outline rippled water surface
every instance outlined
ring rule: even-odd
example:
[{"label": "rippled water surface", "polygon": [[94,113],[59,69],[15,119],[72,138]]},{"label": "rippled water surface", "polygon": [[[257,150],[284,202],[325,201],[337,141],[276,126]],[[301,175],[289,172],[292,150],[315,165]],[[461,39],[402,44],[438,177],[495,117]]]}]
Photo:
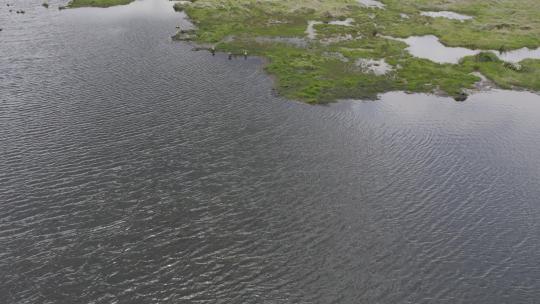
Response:
[{"label": "rippled water surface", "polygon": [[475,94],[464,104],[428,95],[386,94],[377,102],[348,101],[329,106],[310,106],[276,97],[258,58],[227,60],[226,56],[192,51],[192,46],[169,41],[177,25],[186,25],[167,1],[153,0],[107,9],[57,10],[58,2],[51,1],[48,11],[35,1],[16,1],[16,7],[26,9],[26,15],[9,14],[5,0],[0,0],[0,133],[0,303],[539,303],[540,289],[540,96],[531,93],[496,91]]}]

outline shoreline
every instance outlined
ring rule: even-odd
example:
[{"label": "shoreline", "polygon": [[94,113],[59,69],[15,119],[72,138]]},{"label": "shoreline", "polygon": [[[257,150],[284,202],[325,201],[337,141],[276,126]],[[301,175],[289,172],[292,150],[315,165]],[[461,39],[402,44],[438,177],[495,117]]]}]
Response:
[{"label": "shoreline", "polygon": [[114,6],[125,5],[129,4],[137,0],[71,0],[65,7],[72,8],[92,7],[105,8]]},{"label": "shoreline", "polygon": [[[456,64],[438,63],[405,53],[408,45],[402,41],[389,41],[380,36],[387,34],[384,30],[361,29],[363,18],[369,19],[371,23],[376,24],[381,13],[392,14],[392,1],[384,1],[386,9],[367,9],[336,4],[324,4],[322,9],[302,12],[313,1],[304,0],[292,18],[282,8],[263,3],[254,6],[251,0],[240,0],[238,4],[226,3],[218,7],[215,0],[199,0],[194,2],[182,2],[183,12],[198,26],[184,39],[198,43],[215,45],[217,51],[241,54],[246,49],[250,54],[266,58],[265,70],[274,77],[277,91],[287,98],[312,103],[326,103],[345,98],[377,99],[378,94],[391,91],[400,91],[437,94],[463,100],[481,79],[472,73],[480,72],[502,89],[517,88],[534,92],[540,91],[540,59],[530,59],[511,65],[484,52],[464,57]],[[354,64],[359,60],[374,62],[385,60],[390,67],[390,72],[380,75],[370,73],[373,67],[363,70]],[[307,47],[297,47],[286,40],[303,39],[308,41]],[[469,21],[442,21],[449,22],[449,31],[454,27],[465,26]],[[432,18],[424,16],[420,19],[435,22],[445,18]],[[264,18],[259,11],[270,12],[271,17]],[[455,45],[443,39],[437,36],[443,45]],[[533,45],[529,43],[522,45],[514,45],[517,49]],[[282,20],[272,20],[282,11]],[[291,5],[289,1],[282,1],[281,6]],[[310,26],[314,32],[305,37]],[[418,35],[432,33],[417,31]],[[332,42],[325,44],[326,39]]]},{"label": "shoreline", "polygon": [[[362,7],[353,0],[329,1],[319,5],[317,0],[301,0],[296,5],[294,1],[260,2],[253,0],[222,1],[217,0],[192,0],[188,1],[174,1],[172,9],[185,15],[193,24],[195,28],[180,29],[171,39],[182,41],[191,41],[200,49],[215,47],[215,51],[234,54],[247,54],[263,58],[263,69],[272,79],[276,93],[286,98],[315,104],[332,102],[342,99],[378,99],[378,94],[394,91],[401,91],[413,93],[431,93],[441,96],[449,96],[459,101],[465,100],[471,92],[478,90],[478,83],[483,81],[481,74],[498,88],[540,92],[540,59],[527,59],[514,63],[504,61],[490,50],[483,51],[486,41],[477,41],[469,46],[476,54],[466,53],[457,61],[440,62],[428,57],[420,57],[409,50],[412,46],[405,42],[408,38],[434,36],[441,45],[451,50],[465,50],[466,45],[435,35],[441,22],[450,34],[457,36],[469,30],[482,15],[482,10],[467,14],[472,17],[467,20],[454,20],[423,15],[421,7],[408,8],[406,14],[400,10],[404,7],[392,0],[382,0],[384,7]],[[73,0],[68,7],[88,6],[83,3],[90,3],[94,6],[105,7],[130,3],[134,0]],[[540,37],[536,44],[517,36],[500,47],[501,55],[511,50],[507,45],[520,49],[540,45]],[[506,37],[507,33],[502,33],[492,41],[492,51],[498,41]],[[447,6],[433,7],[431,11],[444,10]],[[418,4],[419,0],[404,0],[410,4]],[[393,23],[401,23],[398,31]]]}]

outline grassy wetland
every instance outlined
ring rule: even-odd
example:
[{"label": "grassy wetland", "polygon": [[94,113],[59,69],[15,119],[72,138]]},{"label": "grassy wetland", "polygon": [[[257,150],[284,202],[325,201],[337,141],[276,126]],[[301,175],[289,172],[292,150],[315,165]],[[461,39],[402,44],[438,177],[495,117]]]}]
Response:
[{"label": "grassy wetland", "polygon": [[[268,59],[266,70],[276,77],[276,88],[283,96],[310,103],[324,103],[343,98],[376,98],[379,93],[396,90],[435,93],[459,98],[480,80],[473,72],[479,72],[500,87],[540,91],[540,59],[526,59],[518,63],[506,63],[494,54],[526,47],[534,49],[540,46],[540,9],[534,0],[498,0],[482,1],[460,0],[390,0],[374,1],[352,0],[196,0],[176,2],[174,10],[185,11],[197,28],[195,32],[179,31],[175,38],[182,40],[190,40],[215,47],[219,51],[241,54],[246,51],[251,55],[258,55]],[[423,58],[414,57],[407,50],[408,45],[396,38],[435,35],[444,45],[478,50],[479,54],[463,58],[457,64],[439,63]],[[426,16],[425,12],[449,12],[465,15],[464,20]]]},{"label": "grassy wetland", "polygon": [[134,1],[135,0],[72,0],[68,5],[68,7],[74,8],[83,7],[109,7],[119,5],[123,5],[128,4]]}]

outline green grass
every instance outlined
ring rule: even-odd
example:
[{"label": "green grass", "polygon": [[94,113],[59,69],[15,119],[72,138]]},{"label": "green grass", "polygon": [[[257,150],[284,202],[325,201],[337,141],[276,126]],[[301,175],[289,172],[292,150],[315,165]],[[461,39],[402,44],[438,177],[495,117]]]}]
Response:
[{"label": "green grass", "polygon": [[[512,70],[502,62],[482,62],[470,57],[458,65],[440,64],[410,56],[405,50],[406,44],[381,38],[377,34],[405,37],[413,35],[435,34],[447,45],[486,49],[533,47],[540,45],[540,9],[530,0],[494,0],[478,2],[462,0],[447,1],[443,0],[382,0],[387,5],[385,10],[361,8],[354,0],[325,1],[311,0],[288,1],[226,0],[199,0],[186,7],[186,11],[198,27],[196,41],[216,44],[219,50],[241,53],[243,49],[270,59],[266,70],[277,77],[277,90],[285,96],[313,103],[329,102],[341,98],[375,98],[377,94],[391,90],[402,90],[414,92],[434,92],[456,96],[479,80],[472,72],[479,71],[503,88],[523,88],[540,91],[539,61],[527,60],[521,63],[523,69],[519,71]],[[307,49],[284,44],[256,42],[256,37],[304,37],[308,20],[328,21],[353,17],[355,21],[352,27],[321,24],[315,26],[319,39],[310,43]],[[377,76],[360,70],[353,64],[358,58],[383,59],[395,68],[388,75]],[[420,11],[450,10],[473,16],[474,19],[466,22],[421,16]],[[361,37],[361,40],[342,41],[335,37]],[[349,62],[344,62],[335,56],[328,56],[329,53],[338,54]],[[400,13],[406,13],[410,18],[402,18]]]},{"label": "green grass", "polygon": [[[518,70],[488,54],[466,58],[459,64],[441,64],[413,57],[405,50],[407,46],[401,42],[383,38],[383,36],[406,37],[417,35],[436,35],[445,45],[466,47],[474,49],[510,49],[540,46],[540,7],[535,0],[380,0],[386,5],[385,9],[375,9],[362,7],[354,0],[190,0],[190,3],[175,3],[175,11],[185,11],[197,27],[196,32],[180,33],[173,38],[181,40],[194,40],[200,43],[215,45],[217,50],[240,54],[244,51],[270,59],[265,69],[276,78],[276,89],[284,96],[310,103],[326,103],[342,98],[376,98],[379,93],[395,90],[414,92],[431,92],[458,97],[465,89],[472,88],[479,78],[470,73],[480,72],[503,88],[522,88],[540,91],[540,60],[525,60],[519,64],[523,67]],[[393,67],[386,75],[376,75],[355,64],[360,59],[384,60]],[[473,16],[472,20],[463,22],[441,18],[432,18],[420,15],[422,11],[436,11],[447,10]],[[127,4],[134,0],[71,0],[70,7],[96,6],[100,7]],[[289,37],[306,39],[306,46],[302,47],[270,40],[261,40],[256,37],[275,38]],[[323,22],[314,26],[318,36],[313,40],[308,40],[305,31],[310,20]],[[354,22],[350,27],[328,24],[324,22],[353,18]],[[404,12],[409,18],[402,18]]]},{"label": "green grass", "polygon": [[[481,1],[463,0],[383,0],[391,10],[410,13],[411,18],[405,22],[406,26],[402,26],[400,23],[390,24],[387,29],[388,34],[412,35],[420,32],[433,34],[439,37],[444,44],[455,46],[462,46],[481,49],[499,49],[502,45],[511,49],[525,47],[536,47],[540,45],[540,7],[537,0],[485,0]],[[474,17],[473,19],[465,22],[454,21],[442,18],[431,18],[419,15],[418,11],[443,11],[441,10],[453,11]]]},{"label": "green grass", "polygon": [[483,53],[476,56],[468,57],[463,60],[462,65],[480,72],[501,87],[507,89],[524,88],[532,90],[540,90],[540,60],[533,60],[531,59],[525,60],[519,63],[520,69],[516,69],[511,65],[500,60],[492,54],[488,53]]},{"label": "green grass", "polygon": [[[459,64],[440,64],[411,56],[406,50],[406,44],[382,36],[391,36],[404,38],[415,35],[436,35],[445,45],[467,47],[473,49],[509,50],[524,47],[534,48],[540,46],[540,7],[537,0],[381,0],[385,5],[385,9],[362,8],[356,0],[192,0],[184,3],[177,2],[174,7],[176,11],[185,11],[197,27],[195,32],[180,32],[172,38],[183,40],[194,40],[200,43],[215,45],[217,50],[240,54],[244,51],[270,59],[265,69],[276,78],[276,89],[284,96],[310,103],[320,103],[331,102],[341,98],[376,98],[379,93],[395,90],[414,92],[430,92],[452,96],[460,96],[465,89],[472,88],[479,78],[470,73],[480,72],[502,88],[521,88],[540,91],[540,60],[526,60],[520,63],[519,69],[500,60],[489,52],[466,58]],[[388,74],[376,75],[354,63],[360,59],[384,60],[393,67]],[[73,8],[86,6],[105,7],[127,4],[134,0],[72,0],[68,6]],[[473,20],[461,21],[422,16],[421,11],[443,11],[452,11],[472,16]],[[272,38],[290,37],[306,39],[305,47],[269,39],[261,40],[257,37]],[[306,30],[308,21],[323,22],[314,26],[318,36],[313,40],[307,39]],[[350,27],[326,24],[330,21],[341,20],[351,18],[355,21]]]},{"label": "green grass", "polygon": [[[540,45],[540,7],[534,3],[538,0],[490,0],[482,1],[460,0],[382,0],[387,9],[370,9],[359,6],[356,0],[282,0],[278,1],[260,0],[198,0],[182,7],[198,28],[194,40],[215,45],[218,50],[241,54],[245,50],[270,60],[265,70],[276,76],[276,88],[283,96],[311,103],[322,103],[334,101],[341,98],[376,98],[379,93],[395,90],[414,92],[432,92],[458,97],[465,89],[472,88],[479,78],[471,74],[477,70],[503,88],[522,88],[540,91],[540,60],[527,60],[522,62],[523,69],[517,72],[500,60],[481,61],[476,57],[465,58],[461,64],[441,64],[413,57],[404,49],[408,46],[401,42],[382,38],[381,35],[400,37],[432,34],[438,36],[446,45],[467,47],[477,49],[509,49],[525,47],[536,47]],[[293,37],[306,39],[307,22],[311,20],[323,22],[315,26],[318,37],[304,48],[285,43],[271,42],[262,43],[257,37]],[[393,67],[392,72],[377,76],[356,66],[355,61],[362,59],[383,59]],[[473,20],[463,22],[441,18],[432,18],[420,15],[421,11],[434,11],[449,10],[473,16]],[[353,18],[354,22],[352,27],[325,24],[325,22]],[[403,18],[400,13],[406,13],[409,18]],[[354,38],[347,41],[343,37]]]},{"label": "green grass", "polygon": [[72,0],[68,5],[68,7],[72,8],[87,7],[109,7],[119,5],[123,5],[128,4],[134,1],[135,0]]}]

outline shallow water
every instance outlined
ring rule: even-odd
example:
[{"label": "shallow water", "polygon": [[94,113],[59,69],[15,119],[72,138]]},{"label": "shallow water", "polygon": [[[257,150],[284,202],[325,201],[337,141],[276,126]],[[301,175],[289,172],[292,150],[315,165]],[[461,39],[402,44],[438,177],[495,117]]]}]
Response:
[{"label": "shallow water", "polygon": [[360,67],[364,72],[372,73],[379,76],[384,75],[392,71],[393,67],[387,63],[384,59],[377,60],[360,58],[355,62],[356,66]]},{"label": "shallow water", "polygon": [[473,19],[473,17],[449,11],[438,11],[434,12],[421,12],[421,16],[426,16],[434,18],[444,18],[454,20],[458,20],[463,21]]},{"label": "shallow water", "polygon": [[344,20],[340,20],[330,21],[329,24],[332,25],[348,26],[352,26],[352,24],[354,21],[354,19],[350,18],[348,18]]},{"label": "shallow water", "polygon": [[495,52],[499,58],[503,60],[508,62],[512,62],[516,63],[526,59],[540,59],[540,48],[534,49],[524,48],[523,48],[515,50],[509,51],[503,53]]},{"label": "shallow water", "polygon": [[310,106],[276,97],[258,58],[227,60],[226,55],[192,51],[192,46],[169,41],[182,15],[173,13],[168,1],[143,1],[125,7],[58,11],[53,0],[48,11],[30,0],[16,3],[28,12],[23,16],[10,15],[0,0],[0,20],[7,20],[0,38],[0,303],[481,303],[533,303],[540,298],[540,137],[540,96],[525,92],[492,91],[471,96],[465,104],[430,95],[384,94],[379,102],[348,101],[328,106]]},{"label": "shallow water", "polygon": [[308,25],[306,30],[305,33],[307,34],[307,38],[310,39],[314,39],[317,37],[317,33],[314,27],[316,25],[321,24],[324,22],[316,21],[308,21]]},{"label": "shallow water", "polygon": [[[473,50],[461,47],[449,47],[444,45],[440,42],[439,38],[433,35],[428,35],[424,36],[413,36],[403,39],[388,37],[387,38],[405,42],[409,46],[406,50],[414,56],[420,58],[428,59],[435,62],[456,64],[465,57],[475,55],[481,52],[481,50]],[[540,48],[536,49],[522,48],[523,49],[514,50],[502,53],[492,50],[490,52],[494,53],[502,60],[509,62],[517,63],[526,59],[540,59]]]},{"label": "shallow water", "polygon": [[384,9],[385,5],[381,2],[376,0],[358,0],[358,3],[365,7],[372,8]]},{"label": "shallow water", "polygon": [[[308,24],[305,33],[306,34],[308,39],[312,39],[310,40],[316,39],[317,35],[317,32],[315,28],[316,25],[322,24],[325,22],[312,20],[313,21],[308,21]],[[354,21],[354,19],[350,18],[348,18],[344,20],[336,20],[328,22],[328,24],[332,25],[343,26],[351,26]],[[295,39],[299,39],[297,38],[292,38]]]},{"label": "shallow water", "polygon": [[446,63],[457,64],[464,57],[478,54],[480,51],[459,47],[447,47],[440,42],[438,37],[431,35],[425,36],[412,36],[405,39],[395,39],[404,42],[408,45],[407,51],[412,55],[419,58],[429,59],[430,60],[439,63]]}]

